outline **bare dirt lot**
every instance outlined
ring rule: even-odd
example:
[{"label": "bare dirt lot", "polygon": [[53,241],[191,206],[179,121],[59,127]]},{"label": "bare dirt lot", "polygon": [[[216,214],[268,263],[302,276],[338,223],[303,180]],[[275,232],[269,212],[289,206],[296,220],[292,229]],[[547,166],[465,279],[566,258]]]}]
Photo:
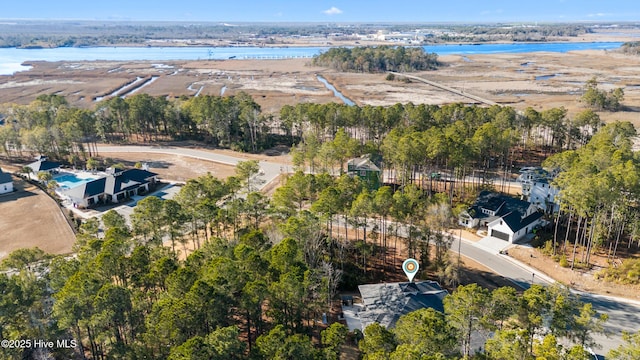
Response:
[{"label": "bare dirt lot", "polygon": [[159,174],[160,178],[166,180],[182,182],[210,173],[214,176],[219,178],[224,179],[234,174],[235,170],[234,166],[220,164],[209,161],[195,159],[188,157],[173,155],[153,153],[100,153],[100,159],[108,159],[116,163],[122,163],[128,167],[132,167],[138,162],[146,162],[149,166],[149,170]]},{"label": "bare dirt lot", "polygon": [[69,253],[75,241],[75,236],[57,204],[38,188],[24,181],[14,177],[14,187],[19,190],[5,195],[0,195],[0,246],[0,260],[16,249],[38,247],[46,252],[54,254],[62,254]]}]

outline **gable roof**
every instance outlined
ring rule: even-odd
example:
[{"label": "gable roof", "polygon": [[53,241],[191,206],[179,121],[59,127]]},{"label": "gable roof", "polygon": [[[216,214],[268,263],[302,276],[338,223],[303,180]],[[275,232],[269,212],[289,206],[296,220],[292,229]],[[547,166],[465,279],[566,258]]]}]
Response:
[{"label": "gable roof", "polygon": [[348,167],[353,167],[353,170],[356,171],[361,170],[376,171],[380,172],[381,171],[379,167],[372,161],[371,161],[369,157],[365,155],[359,158],[350,159],[347,164],[348,164]]},{"label": "gable roof", "polygon": [[397,321],[401,316],[413,311],[425,308],[432,308],[440,312],[444,312],[443,301],[444,297],[448,294],[446,290],[442,289],[437,282],[429,281],[423,281],[414,283],[393,283],[361,285],[358,287],[362,297],[366,310],[358,312],[358,315],[361,320],[364,329],[370,323],[376,322],[385,327],[390,328],[394,327]]},{"label": "gable roof", "polygon": [[82,199],[98,195],[104,193],[105,184],[106,178],[99,178],[89,182],[83,183],[70,189],[63,190],[63,193],[74,199]]},{"label": "gable roof", "polygon": [[524,218],[518,212],[512,212],[501,218],[509,228],[515,233],[541,218],[543,213],[535,212],[528,216]]},{"label": "gable roof", "polygon": [[143,184],[148,183],[150,178],[158,175],[156,174],[145,170],[137,169],[128,169],[118,173],[107,175],[104,190],[105,193],[113,195],[123,191],[134,189]]},{"label": "gable roof", "polygon": [[495,212],[495,216],[501,217],[513,212],[518,212],[520,216],[524,215],[531,204],[529,202],[494,192],[483,190],[478,196],[474,204],[467,212],[474,218],[483,218],[491,216],[483,213],[481,209],[486,209]]},{"label": "gable roof", "polygon": [[31,168],[34,173],[38,173],[40,171],[45,171],[57,168],[59,168],[61,164],[60,163],[47,160],[46,157],[41,157],[36,161],[27,165],[27,166]]},{"label": "gable roof", "polygon": [[138,188],[141,185],[148,183],[150,178],[158,175],[145,170],[135,169],[130,169],[100,178],[91,181],[63,191],[67,195],[76,199],[82,199],[98,195],[105,193],[110,195],[114,195],[121,192]]},{"label": "gable roof", "polygon": [[13,180],[11,175],[12,174],[3,172],[1,168],[0,171],[0,184],[12,183]]}]

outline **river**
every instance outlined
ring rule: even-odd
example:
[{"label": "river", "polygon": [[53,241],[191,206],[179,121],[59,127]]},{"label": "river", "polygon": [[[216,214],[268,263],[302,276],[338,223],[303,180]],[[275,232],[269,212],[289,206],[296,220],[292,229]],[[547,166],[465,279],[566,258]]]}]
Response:
[{"label": "river", "polygon": [[[6,75],[29,69],[28,63],[32,61],[94,61],[98,60],[115,61],[148,61],[199,60],[256,59],[310,58],[330,48],[327,47],[61,47],[49,49],[34,49],[0,48],[0,75]],[[578,43],[570,42],[568,43],[530,43],[435,45],[424,46],[425,51],[445,55],[456,54],[460,55],[477,54],[516,53],[538,52],[542,51],[553,52],[565,52],[579,50],[605,50],[619,48],[622,42],[592,42]]]}]

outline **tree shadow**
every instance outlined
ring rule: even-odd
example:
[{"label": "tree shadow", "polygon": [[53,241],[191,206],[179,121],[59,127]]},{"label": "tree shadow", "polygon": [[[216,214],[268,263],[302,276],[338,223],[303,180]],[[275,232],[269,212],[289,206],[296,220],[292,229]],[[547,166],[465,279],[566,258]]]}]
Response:
[{"label": "tree shadow", "polygon": [[622,107],[622,110],[632,112],[640,112],[640,106],[629,106],[627,105]]},{"label": "tree shadow", "polygon": [[128,168],[134,168],[136,163],[144,163],[148,165],[150,170],[157,169],[167,169],[174,164],[171,162],[160,160],[147,161],[141,160],[135,161],[118,158],[110,158],[116,163],[121,163]]}]

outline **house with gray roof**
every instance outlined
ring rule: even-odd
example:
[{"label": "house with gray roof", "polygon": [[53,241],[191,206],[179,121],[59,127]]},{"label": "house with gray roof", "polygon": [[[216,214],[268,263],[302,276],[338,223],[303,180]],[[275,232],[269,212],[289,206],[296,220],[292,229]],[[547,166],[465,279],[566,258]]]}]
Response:
[{"label": "house with gray roof", "polygon": [[0,171],[0,194],[2,194],[9,193],[13,191],[13,179],[10,173],[3,172],[1,168]]},{"label": "house with gray roof", "polygon": [[440,312],[444,312],[443,299],[449,293],[436,282],[432,281],[421,281],[417,282],[407,282],[375,284],[359,285],[359,289],[362,299],[364,307],[357,313],[361,326],[360,330],[364,330],[368,325],[375,322],[387,328],[393,328],[400,317],[411,312],[421,309],[428,308],[432,308]]},{"label": "house with gray roof", "polygon": [[158,181],[157,174],[146,170],[138,169],[129,169],[115,172],[103,177],[81,184],[70,189],[62,189],[61,192],[65,196],[76,206],[85,208],[99,204],[119,203],[136,195],[140,195],[148,192],[156,187]]}]

